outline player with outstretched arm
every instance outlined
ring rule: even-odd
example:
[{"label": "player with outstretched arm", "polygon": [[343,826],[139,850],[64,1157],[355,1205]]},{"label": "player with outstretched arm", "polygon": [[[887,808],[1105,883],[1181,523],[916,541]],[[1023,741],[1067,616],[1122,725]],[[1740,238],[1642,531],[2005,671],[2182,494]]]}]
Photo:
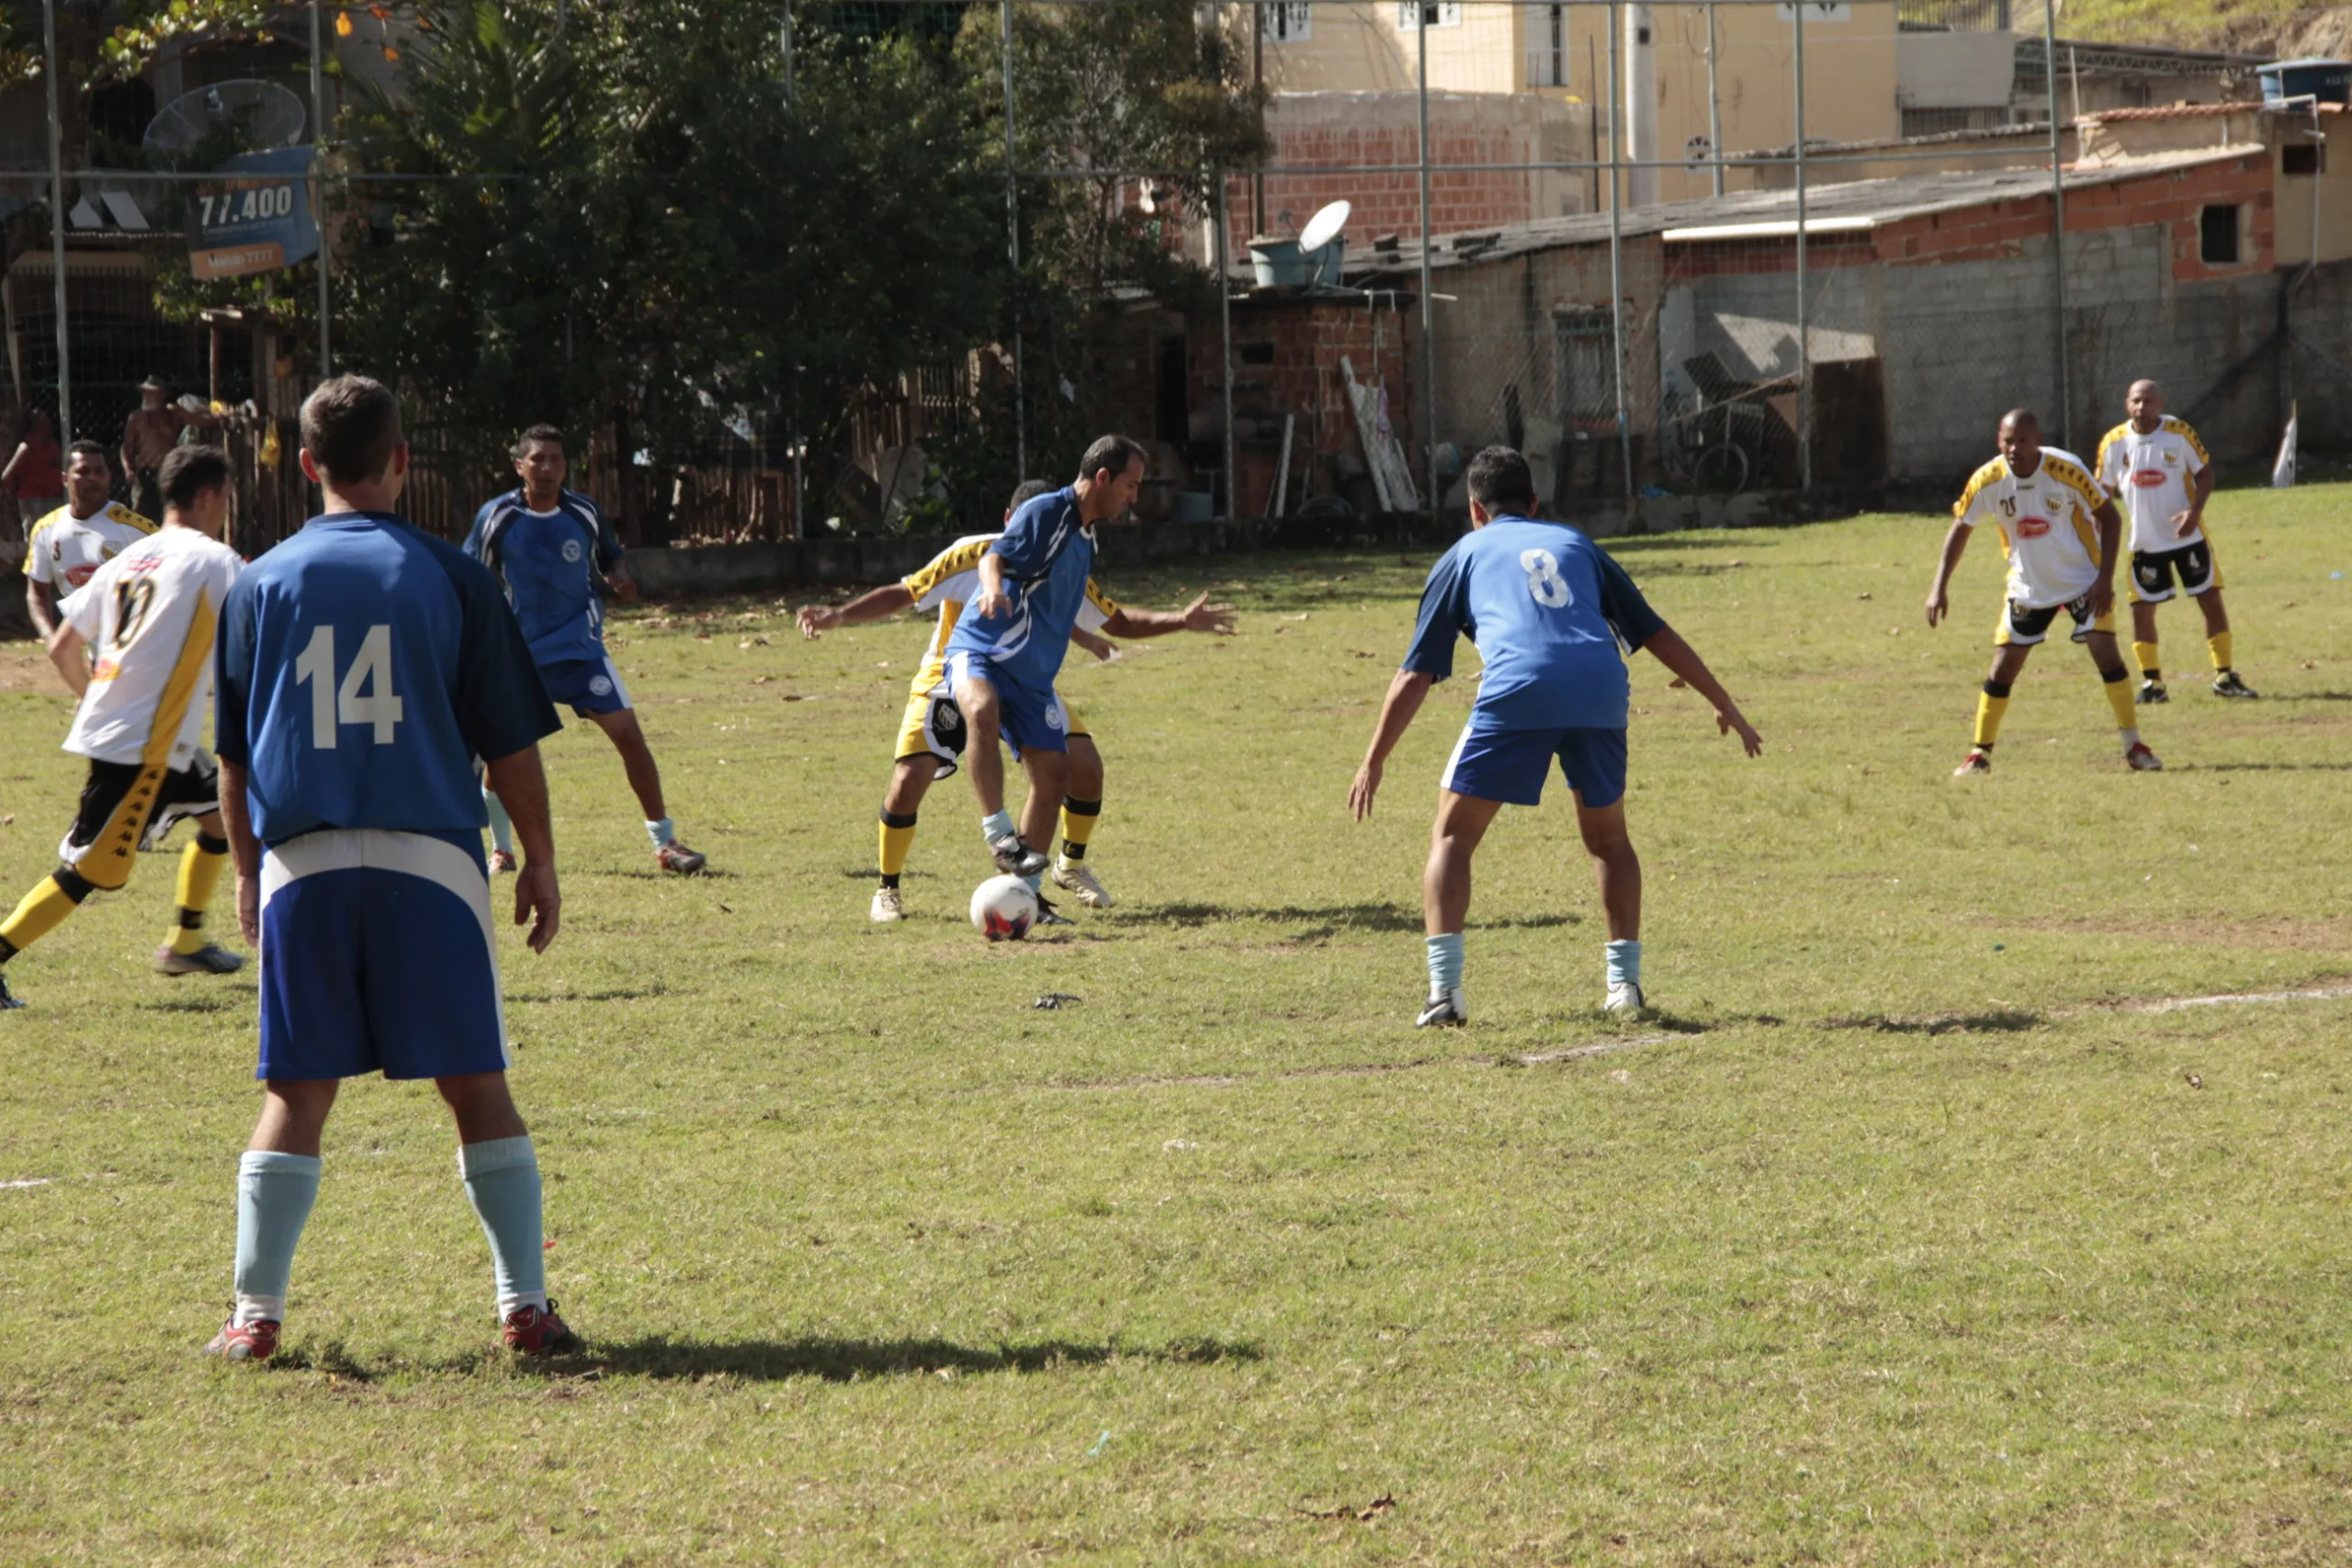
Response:
[{"label": "player with outstretched arm", "polygon": [[1368,751],[1350,790],[1350,806],[1359,822],[1370,817],[1387,760],[1435,682],[1451,676],[1456,637],[1470,637],[1485,663],[1477,698],[1443,773],[1423,886],[1429,996],[1416,1026],[1458,1026],[1467,1021],[1463,948],[1474,854],[1503,805],[1537,806],[1555,757],[1575,794],[1579,829],[1597,874],[1607,926],[1605,1010],[1635,1014],[1646,1006],[1641,984],[1641,866],[1627,831],[1624,809],[1629,683],[1623,652],[1645,649],[1715,707],[1720,730],[1737,734],[1748,756],[1760,755],[1761,739],[1695,651],[1652,610],[1625,571],[1585,536],[1566,525],[1538,520],[1532,476],[1523,456],[1506,446],[1489,446],[1474,457],[1466,475],[1472,530],[1431,568],[1411,646],[1387,693]]},{"label": "player with outstretched arm", "polygon": [[514,915],[543,953],[559,931],[560,898],[538,740],[559,727],[522,634],[495,581],[478,561],[414,528],[395,512],[410,466],[397,399],[379,382],[347,375],[323,382],[301,407],[301,468],[323,491],[324,512],[248,569],[229,595],[218,642],[217,746],[242,929],[260,947],[259,1069],[266,1089],[258,1123],[239,1168],[234,1312],[207,1350],[231,1360],[266,1361],[277,1348],[294,1251],[320,1186],[322,1134],[342,1080],[379,1071],[391,1079],[431,1078],[456,1119],[460,1180],[490,1241],[504,1344],[522,1354],[551,1352],[577,1342],[545,1293],[540,1178],[534,1145],[511,1097],[475,759],[482,758],[524,848]]}]

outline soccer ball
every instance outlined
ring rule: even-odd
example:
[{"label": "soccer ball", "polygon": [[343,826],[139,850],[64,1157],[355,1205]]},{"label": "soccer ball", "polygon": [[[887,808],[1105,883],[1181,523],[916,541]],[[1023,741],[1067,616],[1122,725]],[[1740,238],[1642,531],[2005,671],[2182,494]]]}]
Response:
[{"label": "soccer ball", "polygon": [[1037,897],[1025,882],[1016,876],[1003,874],[982,882],[973,892],[969,913],[973,926],[990,941],[1019,941],[1028,933],[1039,912]]}]

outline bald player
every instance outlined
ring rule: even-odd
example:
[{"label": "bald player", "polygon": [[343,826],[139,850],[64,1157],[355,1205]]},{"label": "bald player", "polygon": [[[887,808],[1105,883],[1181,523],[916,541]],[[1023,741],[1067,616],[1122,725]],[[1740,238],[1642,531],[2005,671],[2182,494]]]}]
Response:
[{"label": "bald player", "polygon": [[2098,447],[2097,473],[2102,486],[2120,500],[2130,522],[2133,650],[2143,679],[2136,698],[2143,705],[2169,701],[2161,675],[2155,607],[2183,592],[2198,604],[2203,615],[2209,655],[2215,672],[2211,689],[2219,697],[2250,699],[2258,694],[2244,683],[2232,667],[2232,637],[2220,574],[2204,525],[2204,511],[2214,485],[2208,452],[2188,423],[2165,414],[2164,390],[2154,378],[2133,381],[2126,395],[2127,422],[2108,433]]}]

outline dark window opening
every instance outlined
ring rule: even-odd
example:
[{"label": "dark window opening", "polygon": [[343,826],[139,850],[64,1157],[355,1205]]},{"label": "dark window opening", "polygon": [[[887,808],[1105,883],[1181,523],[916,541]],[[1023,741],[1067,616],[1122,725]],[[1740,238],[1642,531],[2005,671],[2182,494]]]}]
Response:
[{"label": "dark window opening", "polygon": [[1273,365],[1275,358],[1275,344],[1269,341],[1241,343],[1236,344],[1237,355],[1242,364],[1260,367]]},{"label": "dark window opening", "polygon": [[1179,336],[1163,337],[1158,345],[1155,409],[1155,438],[1163,443],[1181,444],[1189,438],[1188,367],[1185,338]]},{"label": "dark window opening", "polygon": [[2200,210],[2200,231],[2199,256],[2205,265],[2234,265],[2240,262],[2239,225],[2240,206],[2231,204],[2204,206]]},{"label": "dark window opening", "polygon": [[2281,148],[2281,174],[2289,175],[2313,175],[2325,172],[2324,143],[2289,143]]}]

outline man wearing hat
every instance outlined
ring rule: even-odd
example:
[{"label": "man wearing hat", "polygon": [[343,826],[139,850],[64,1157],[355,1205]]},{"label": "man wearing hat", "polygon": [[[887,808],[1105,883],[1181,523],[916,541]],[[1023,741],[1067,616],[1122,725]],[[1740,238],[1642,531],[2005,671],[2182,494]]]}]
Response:
[{"label": "man wearing hat", "polygon": [[145,517],[160,517],[164,511],[156,473],[164,458],[179,442],[182,430],[189,426],[210,431],[222,422],[210,412],[195,412],[168,401],[168,385],[152,375],[141,383],[141,406],[128,417],[119,450],[125,476],[133,483],[133,509]]}]

